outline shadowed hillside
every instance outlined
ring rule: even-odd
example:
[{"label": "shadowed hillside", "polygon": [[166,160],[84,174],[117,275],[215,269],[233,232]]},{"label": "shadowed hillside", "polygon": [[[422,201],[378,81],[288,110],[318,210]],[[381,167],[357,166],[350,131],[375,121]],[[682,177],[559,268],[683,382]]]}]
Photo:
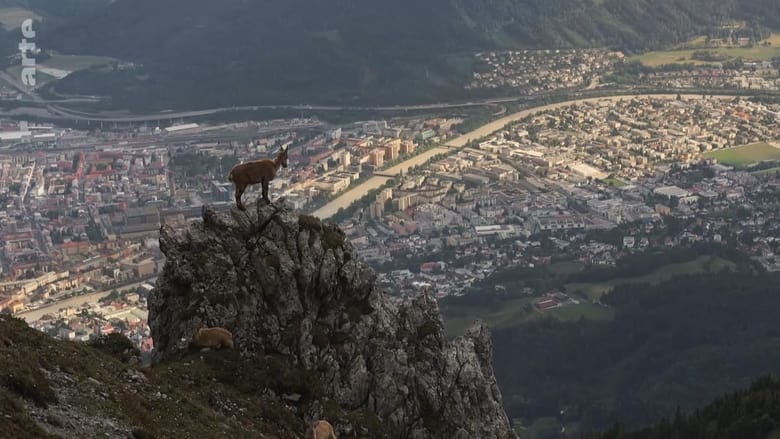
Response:
[{"label": "shadowed hillside", "polygon": [[67,20],[45,19],[41,34],[41,46],[69,53],[112,56],[137,63],[134,69],[105,68],[76,73],[55,85],[58,92],[111,96],[113,105],[135,108],[205,107],[276,103],[385,103],[410,103],[465,98],[461,82],[471,74],[474,51],[505,48],[604,47],[638,50],[681,41],[732,19],[745,20],[780,29],[780,8],[774,0],[517,0],[431,0],[427,1],[333,0],[318,3],[300,0],[258,2],[190,0],[120,0],[112,2],[90,2],[77,17],[69,13]]}]

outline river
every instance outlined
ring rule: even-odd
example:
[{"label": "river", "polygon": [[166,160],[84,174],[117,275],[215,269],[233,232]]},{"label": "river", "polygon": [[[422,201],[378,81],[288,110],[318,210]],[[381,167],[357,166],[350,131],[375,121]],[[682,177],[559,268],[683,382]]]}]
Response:
[{"label": "river", "polygon": [[[110,294],[113,289],[109,290],[76,296],[70,298],[57,301],[37,309],[18,313],[15,316],[23,319],[29,323],[40,319],[44,314],[51,313],[55,313],[62,308],[75,307],[85,303],[95,303],[100,299]],[[139,282],[121,286],[117,288],[123,290],[130,289],[134,289],[145,283],[155,284],[155,280],[145,280]]]},{"label": "river", "polygon": [[[453,153],[473,140],[478,140],[486,137],[504,128],[506,125],[537,113],[581,103],[604,101],[616,102],[636,98],[654,97],[664,99],[676,99],[677,94],[640,94],[636,95],[620,95],[608,97],[589,98],[567,101],[530,108],[509,115],[488,123],[477,129],[446,142],[443,147],[437,147],[409,159],[380,173],[386,176],[396,176],[414,166],[419,166],[428,162],[432,157],[444,153]],[[372,190],[377,189],[384,185],[390,177],[375,176],[349,190],[312,213],[312,215],[325,219],[332,217],[339,209],[348,207],[365,196]],[[700,98],[701,94],[681,94],[682,98]],[[722,99],[734,99],[736,96],[717,95],[713,98]]]}]

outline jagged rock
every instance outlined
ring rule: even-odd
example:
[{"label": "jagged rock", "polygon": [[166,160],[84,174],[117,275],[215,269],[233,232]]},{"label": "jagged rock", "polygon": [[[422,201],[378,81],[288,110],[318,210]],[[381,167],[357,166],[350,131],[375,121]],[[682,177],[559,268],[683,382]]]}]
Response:
[{"label": "jagged rock", "polygon": [[[492,369],[492,349],[488,330],[480,324],[452,342],[445,341],[437,301],[424,294],[408,305],[398,305],[375,287],[375,273],[357,258],[351,245],[337,226],[295,212],[285,204],[267,205],[259,203],[243,211],[233,209],[228,216],[204,206],[202,222],[195,222],[185,234],[178,235],[165,226],[161,229],[160,245],[168,260],[149,299],[149,321],[155,344],[155,362],[178,352],[182,337],[189,337],[196,325],[220,326],[229,329],[242,356],[282,355],[291,365],[316,373],[324,395],[345,410],[365,409],[378,417],[388,438],[466,437],[483,439],[516,437],[510,427]],[[310,418],[323,414],[315,403],[308,408]],[[350,430],[352,425],[336,425],[337,429]]]}]

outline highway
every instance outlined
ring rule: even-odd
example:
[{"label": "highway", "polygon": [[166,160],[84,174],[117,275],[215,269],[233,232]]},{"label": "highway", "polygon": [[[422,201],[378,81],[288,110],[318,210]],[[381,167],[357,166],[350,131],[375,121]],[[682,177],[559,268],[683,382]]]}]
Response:
[{"label": "highway", "polygon": [[[677,94],[639,94],[579,99],[536,107],[517,112],[486,124],[479,128],[446,142],[442,147],[438,147],[413,157],[389,169],[380,171],[382,176],[376,176],[350,190],[313,212],[312,215],[325,219],[332,217],[339,209],[348,207],[353,203],[361,199],[371,191],[384,185],[391,176],[398,176],[402,171],[407,172],[410,167],[423,165],[433,157],[444,153],[449,154],[457,152],[471,141],[481,139],[503,129],[506,125],[536,113],[580,103],[603,101],[617,102],[622,100],[651,97],[666,99],[675,99]],[[682,98],[700,98],[701,94],[682,94]],[[717,95],[713,98],[724,99],[733,99],[735,96],[723,95]]]},{"label": "highway", "polygon": [[[500,106],[507,103],[528,101],[543,98],[545,95],[525,96],[511,96],[507,97],[478,99],[467,102],[453,102],[415,105],[377,106],[311,105],[302,104],[292,105],[269,105],[237,106],[187,111],[168,111],[146,114],[132,114],[124,112],[113,112],[91,113],[66,108],[58,104],[62,104],[64,100],[46,100],[39,97],[32,91],[10,77],[3,77],[1,72],[0,77],[19,89],[35,103],[39,105],[44,104],[46,108],[33,108],[27,107],[4,111],[0,111],[0,116],[16,116],[25,115],[75,121],[127,123],[137,123],[167,121],[198,117],[209,116],[221,113],[244,111],[277,110],[315,111],[323,112],[336,111],[356,111],[388,112],[427,111],[490,106]],[[596,90],[584,90],[585,94]],[[81,99],[93,99],[93,97],[87,97]],[[70,101],[78,99],[71,97]]]}]

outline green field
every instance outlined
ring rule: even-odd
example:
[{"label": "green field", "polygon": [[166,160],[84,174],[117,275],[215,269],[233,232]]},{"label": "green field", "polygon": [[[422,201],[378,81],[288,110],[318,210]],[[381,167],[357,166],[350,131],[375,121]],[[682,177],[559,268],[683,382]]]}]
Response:
[{"label": "green field", "polygon": [[[41,17],[36,13],[26,9],[18,7],[7,7],[5,8],[0,8],[0,24],[4,29],[9,30],[18,29],[24,20],[29,19],[39,20]],[[22,39],[21,32],[19,38]]]},{"label": "green field", "polygon": [[[71,72],[85,69],[93,66],[104,65],[115,60],[111,58],[95,56],[67,55],[54,54],[48,59],[39,63],[39,66],[66,70]],[[36,87],[39,87],[57,78],[38,70],[36,73]],[[22,68],[21,65],[12,65],[5,70],[9,75],[20,80]]]},{"label": "green field", "polygon": [[533,315],[538,314],[533,307],[533,302],[537,299],[532,297],[508,300],[501,303],[500,308],[494,309],[485,307],[481,308],[473,308],[469,309],[469,317],[465,317],[445,318],[445,333],[449,336],[455,336],[462,335],[473,323],[475,319],[480,319],[490,327],[495,328],[511,327],[518,324],[529,320]]},{"label": "green field", "polygon": [[549,271],[557,275],[568,275],[580,272],[584,269],[584,265],[582,263],[575,261],[565,261],[561,262],[557,262],[550,264],[547,268]]},{"label": "green field", "polygon": [[[36,71],[35,77],[36,83],[36,87],[39,87],[51,81],[57,79],[41,71]],[[6,69],[6,73],[7,73],[12,77],[20,82],[21,82],[21,77],[22,67],[14,65]]]},{"label": "green field", "polygon": [[[714,255],[703,255],[684,262],[664,265],[645,275],[625,278],[618,278],[603,282],[573,283],[562,285],[571,297],[580,299],[580,303],[540,312],[533,306],[539,297],[525,297],[509,299],[482,306],[445,305],[442,310],[445,317],[445,334],[449,337],[461,335],[471,326],[476,319],[480,319],[491,328],[510,328],[529,321],[549,316],[562,321],[571,321],[583,318],[589,320],[611,320],[614,316],[614,310],[595,302],[618,285],[637,283],[643,283],[655,285],[681,275],[715,273],[725,269],[736,270],[736,263]],[[564,279],[569,275],[582,271],[584,267],[577,261],[566,261],[552,264],[544,269]],[[582,294],[584,298],[577,297],[577,293]]]},{"label": "green field", "polygon": [[628,184],[616,178],[609,178],[602,180],[604,184],[618,188],[624,187],[628,185]]},{"label": "green field", "polygon": [[589,302],[576,304],[554,309],[541,313],[533,305],[537,297],[526,298],[509,300],[501,303],[500,307],[494,308],[471,308],[468,317],[445,318],[445,335],[452,337],[461,335],[473,324],[476,319],[480,319],[491,328],[509,328],[525,322],[549,316],[562,321],[574,321],[584,318],[590,320],[608,320],[614,317],[613,310],[605,306]]},{"label": "green field", "polygon": [[738,167],[744,167],[766,160],[780,160],[780,148],[777,148],[767,143],[762,142],[754,144],[733,148],[723,150],[713,151],[706,153],[705,157],[713,158],[722,164]]},{"label": "green field", "polygon": [[41,64],[48,67],[71,71],[83,70],[90,67],[107,64],[115,60],[113,58],[96,56],[82,55],[67,55],[55,54]]},{"label": "green field", "polygon": [[596,300],[600,299],[602,295],[612,290],[615,286],[624,284],[637,283],[647,283],[655,285],[671,279],[676,276],[691,274],[711,273],[718,272],[724,269],[735,270],[737,266],[732,262],[716,256],[707,255],[701,256],[694,260],[682,263],[666,265],[646,275],[636,277],[615,279],[607,282],[567,284],[565,289],[570,292],[580,291],[592,300]]},{"label": "green field", "polygon": [[561,321],[576,321],[582,318],[589,320],[609,320],[614,318],[614,310],[606,306],[590,302],[586,302],[553,309],[544,313]]},{"label": "green field", "polygon": [[[685,49],[680,49],[650,52],[629,58],[629,61],[639,61],[643,64],[649,67],[656,67],[667,64],[684,64],[691,63],[696,65],[707,64],[713,64],[707,62],[691,59],[694,51],[706,49],[721,55],[728,60],[741,57],[746,60],[770,60],[776,57],[780,56],[780,34],[773,33],[768,39],[756,44],[752,47],[738,48],[705,48],[705,37],[699,37],[690,41],[684,45]],[[770,43],[764,46],[764,42]]]}]

